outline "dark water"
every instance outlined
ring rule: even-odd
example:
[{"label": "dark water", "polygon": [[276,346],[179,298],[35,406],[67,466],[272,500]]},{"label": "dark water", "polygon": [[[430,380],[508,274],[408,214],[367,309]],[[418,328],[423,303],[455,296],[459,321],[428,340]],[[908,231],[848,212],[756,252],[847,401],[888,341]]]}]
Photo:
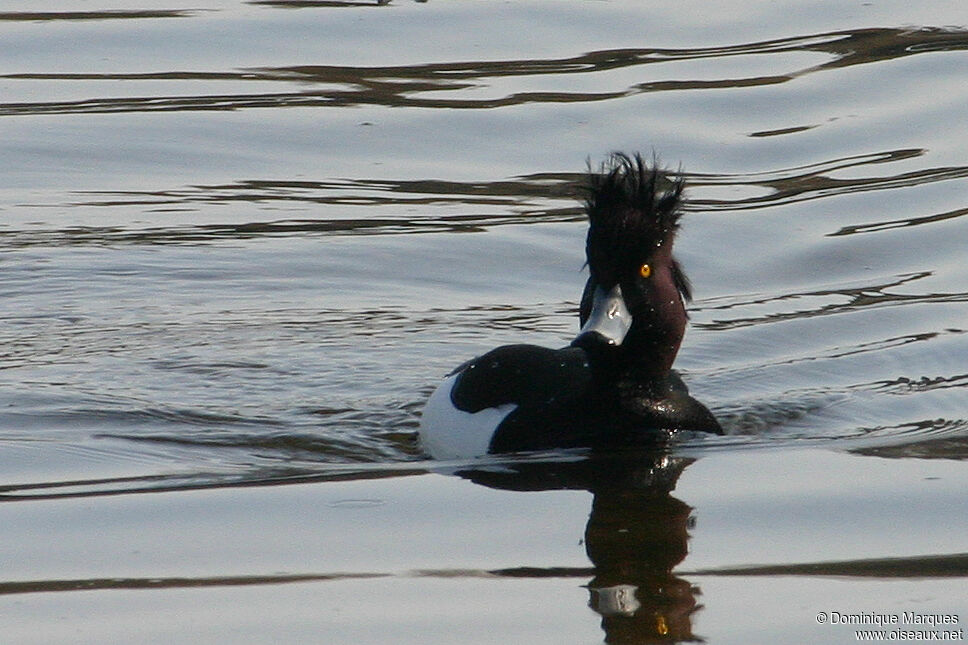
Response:
[{"label": "dark water", "polygon": [[[0,11],[0,490],[5,565],[0,580],[0,628],[15,642],[205,642],[450,643],[456,631],[467,642],[854,642],[853,625],[818,624],[817,613],[953,614],[965,628],[968,337],[966,67],[968,15],[954,3],[699,3],[253,2],[206,0],[188,7],[166,2],[38,3]],[[615,150],[653,152],[688,181],[688,211],[676,246],[697,293],[678,367],[729,432],[725,438],[684,439],[671,453],[601,464],[569,455],[530,456],[484,463],[428,463],[414,442],[421,406],[442,375],[460,361],[504,342],[564,345],[574,332],[583,271],[583,217],[576,196],[586,163]]]}]

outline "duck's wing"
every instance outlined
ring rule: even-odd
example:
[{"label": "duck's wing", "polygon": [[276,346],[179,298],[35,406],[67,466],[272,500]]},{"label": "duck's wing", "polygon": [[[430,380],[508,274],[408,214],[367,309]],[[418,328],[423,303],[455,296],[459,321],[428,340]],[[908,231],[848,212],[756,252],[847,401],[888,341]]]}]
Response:
[{"label": "duck's wing", "polygon": [[520,406],[560,404],[578,400],[587,395],[592,383],[592,371],[584,351],[573,347],[554,349],[522,344],[502,346],[466,363],[459,369],[460,373],[451,393],[451,400],[457,408],[471,413],[505,404],[515,404]]}]

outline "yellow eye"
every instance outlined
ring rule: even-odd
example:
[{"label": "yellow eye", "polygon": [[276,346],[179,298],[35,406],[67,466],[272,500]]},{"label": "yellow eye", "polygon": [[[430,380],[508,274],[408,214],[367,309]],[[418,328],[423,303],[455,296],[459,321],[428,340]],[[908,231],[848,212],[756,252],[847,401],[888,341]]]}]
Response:
[{"label": "yellow eye", "polygon": [[652,270],[650,265],[646,263],[641,266],[639,270],[639,275],[643,278],[648,278],[651,276]]}]

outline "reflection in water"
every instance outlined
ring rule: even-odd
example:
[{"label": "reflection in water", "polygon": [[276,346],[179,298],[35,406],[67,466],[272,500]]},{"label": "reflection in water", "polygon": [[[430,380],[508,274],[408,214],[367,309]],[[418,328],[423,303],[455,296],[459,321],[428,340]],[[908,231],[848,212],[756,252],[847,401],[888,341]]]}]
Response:
[{"label": "reflection in water", "polygon": [[881,558],[796,564],[783,564],[714,569],[692,572],[693,575],[742,576],[831,576],[865,578],[905,579],[959,577],[968,577],[968,552],[954,554],[928,555],[911,557]]},{"label": "reflection in water", "polygon": [[588,582],[589,606],[601,615],[606,642],[636,644],[675,642],[699,640],[692,632],[692,615],[700,607],[697,602],[698,588],[671,572],[687,556],[689,531],[692,524],[691,507],[671,495],[682,472],[693,460],[661,454],[634,453],[563,463],[504,463],[499,470],[471,470],[458,473],[478,483],[495,488],[528,491],[559,489],[589,490],[594,496],[584,538],[586,552],[594,567],[592,579]]},{"label": "reflection in water", "polygon": [[139,19],[189,17],[198,12],[193,10],[102,10],[100,11],[65,11],[43,12],[0,12],[0,21],[83,21],[113,19]]},{"label": "reflection in water", "polygon": [[[968,166],[958,166],[920,169],[916,171],[884,176],[854,177],[841,179],[831,176],[835,172],[886,163],[898,162],[922,156],[926,151],[918,149],[899,149],[890,151],[839,158],[798,167],[754,173],[734,175],[719,174],[715,175],[685,174],[688,185],[695,187],[706,186],[729,187],[755,187],[762,194],[738,200],[691,200],[691,207],[702,210],[751,210],[841,195],[917,186],[930,183],[968,177]],[[829,235],[845,235],[879,229],[883,224],[864,224],[857,230],[846,228]],[[964,210],[917,219],[928,221],[940,221],[964,214]]]},{"label": "reflection in water", "polygon": [[91,591],[118,590],[154,590],[216,587],[237,587],[333,581],[380,578],[380,574],[342,574],[282,574],[259,576],[168,577],[136,578],[115,577],[54,580],[38,580],[11,582],[0,582],[0,596],[15,594]]},{"label": "reflection in water", "polygon": [[840,236],[858,233],[868,233],[938,222],[956,218],[968,214],[968,208],[960,208],[949,211],[925,216],[921,216],[855,225],[846,226],[835,232],[828,235],[832,236]]},{"label": "reflection in water", "polygon": [[[574,205],[584,178],[584,173],[546,172],[493,181],[397,180],[387,178],[304,181],[253,179],[218,185],[201,185],[146,191],[78,192],[84,199],[48,207],[140,209],[159,213],[207,209],[214,204],[254,204],[274,219],[259,221],[157,226],[76,226],[60,229],[6,229],[0,232],[0,247],[123,244],[195,244],[228,239],[258,239],[268,237],[316,235],[384,235],[435,232],[477,232],[494,226],[584,221],[583,211]],[[836,196],[914,186],[968,177],[968,166],[927,168],[912,172],[836,178],[834,172],[899,162],[923,155],[924,150],[895,150],[882,153],[833,159],[804,166],[742,175],[682,173],[694,195],[684,205],[684,211],[741,211],[766,208]],[[845,236],[948,221],[968,214],[964,208],[938,213],[846,226],[827,235]],[[275,219],[279,208],[314,208],[324,206],[357,209],[360,215],[328,218]],[[732,199],[702,198],[705,187],[742,189],[743,197]],[[400,215],[400,208],[420,207],[421,213]],[[438,206],[453,207],[444,214],[433,211]],[[902,276],[901,282],[925,276],[920,274],[914,277]],[[391,215],[373,209],[392,209]],[[782,299],[796,298],[804,294],[791,294]]]},{"label": "reflection in water", "polygon": [[[130,496],[152,493],[291,485],[324,482],[355,481],[413,476],[424,474],[424,470],[390,464],[337,466],[329,465],[324,469],[296,463],[291,465],[268,467],[257,470],[250,468],[245,472],[227,472],[226,469],[198,472],[120,477],[17,483],[0,485],[0,503],[62,499],[85,499],[101,497]],[[305,574],[314,576],[341,577],[333,574]]]},{"label": "reflection in water", "polygon": [[[275,237],[385,235],[437,232],[478,232],[495,226],[536,223],[584,221],[584,211],[574,204],[585,175],[578,173],[536,173],[507,180],[466,182],[455,181],[371,179],[308,181],[274,180],[247,180],[221,185],[201,185],[155,191],[79,192],[85,199],[65,205],[72,208],[149,209],[156,213],[203,210],[214,204],[256,204],[275,217],[279,209],[304,206],[317,210],[320,206],[347,207],[360,215],[329,218],[276,219],[260,221],[154,226],[75,226],[59,229],[7,229],[0,231],[0,247],[60,246],[133,244],[140,245],[183,244]],[[435,214],[431,207],[450,207],[445,214]],[[391,208],[392,214],[382,215],[374,208]],[[415,206],[422,210],[418,213],[408,212]],[[401,207],[409,210],[404,216],[400,214]]]},{"label": "reflection in water", "polygon": [[[176,72],[87,74],[11,73],[0,78],[56,80],[216,80],[278,82],[336,86],[302,91],[188,96],[108,97],[67,101],[0,103],[0,115],[179,111],[293,107],[343,107],[365,105],[454,109],[488,109],[535,103],[583,103],[616,99],[644,93],[683,90],[712,90],[780,84],[806,75],[835,69],[902,58],[928,52],[968,50],[968,31],[955,29],[901,29],[871,28],[852,31],[841,31],[720,47],[677,49],[633,48],[595,51],[565,58],[427,63],[420,65],[365,67],[314,65],[252,69],[215,73]],[[599,73],[653,64],[758,55],[785,54],[792,52],[822,53],[831,57],[828,62],[772,75],[728,78],[645,81],[598,92],[524,90],[483,98],[463,96],[461,92],[474,92],[500,85],[499,79]],[[457,96],[440,97],[442,90]]]},{"label": "reflection in water", "polygon": [[[385,6],[390,4],[391,0],[281,0],[248,0],[247,4],[255,5],[294,9],[303,8],[315,8],[324,7],[328,8],[349,7],[370,7]],[[416,0],[419,2],[424,2],[427,0]]]},{"label": "reflection in water", "polygon": [[[874,284],[828,289],[820,289],[799,293],[786,293],[774,296],[758,296],[721,304],[705,305],[702,309],[712,311],[744,310],[754,305],[775,304],[781,302],[809,302],[812,306],[781,312],[775,311],[761,315],[697,323],[697,326],[708,329],[725,330],[796,319],[801,319],[838,314],[866,308],[901,305],[968,301],[968,292],[934,293],[896,293],[891,290],[931,276],[932,272],[927,271],[914,274],[902,275]],[[928,339],[935,336],[937,332],[878,340],[874,344],[878,348],[900,345]],[[858,351],[868,351],[871,347],[862,347],[838,355],[845,356]],[[961,333],[961,330],[946,330],[946,333]],[[819,299],[820,304],[811,304]]]}]

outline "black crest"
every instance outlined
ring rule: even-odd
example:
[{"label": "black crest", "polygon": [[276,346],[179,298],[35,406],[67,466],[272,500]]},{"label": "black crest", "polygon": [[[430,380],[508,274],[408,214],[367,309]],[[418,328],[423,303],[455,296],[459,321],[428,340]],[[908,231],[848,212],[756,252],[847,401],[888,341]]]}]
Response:
[{"label": "black crest", "polygon": [[[593,276],[600,282],[612,284],[623,271],[628,271],[654,254],[657,249],[671,247],[681,214],[679,207],[683,188],[683,180],[669,178],[653,164],[647,164],[639,154],[612,153],[597,172],[590,168],[587,188],[586,209],[590,225],[586,242],[587,261]],[[688,299],[689,289],[685,277],[676,265],[677,278],[681,280],[680,292]]]}]

